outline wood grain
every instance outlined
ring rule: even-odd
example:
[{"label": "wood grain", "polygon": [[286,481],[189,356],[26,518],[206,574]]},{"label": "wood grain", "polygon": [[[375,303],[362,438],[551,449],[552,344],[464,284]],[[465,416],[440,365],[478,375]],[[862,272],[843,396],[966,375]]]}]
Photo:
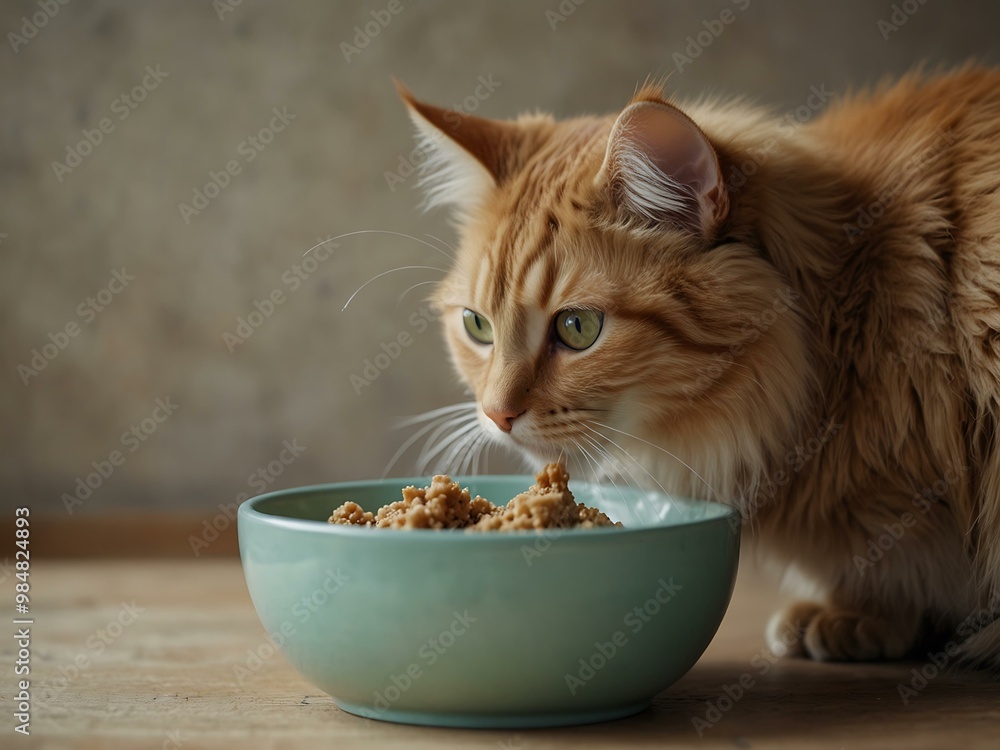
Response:
[{"label": "wood grain", "polygon": [[[235,521],[216,508],[209,514],[164,514],[144,512],[70,516],[58,515],[31,515],[31,546],[34,555],[42,559],[65,558],[173,558],[232,557],[238,555],[238,542]],[[0,539],[13,539],[15,530],[13,514],[9,514],[0,521]]]},{"label": "wood grain", "polygon": [[[703,748],[839,748],[996,750],[1000,745],[1000,684],[972,677],[939,676],[905,706],[896,689],[921,664],[835,665],[780,659],[762,675],[760,664],[769,659],[762,636],[763,624],[778,599],[746,563],[727,617],[709,651],[683,680],[659,696],[652,708],[633,718],[586,727],[512,732],[431,729],[367,721],[339,711],[330,699],[298,675],[278,653],[241,682],[233,669],[265,641],[236,560],[201,561],[43,561],[32,570],[34,733],[27,742],[10,742],[10,692],[3,688],[3,747],[83,748],[400,748],[413,749],[464,748],[499,749],[696,747]],[[100,653],[101,632],[133,606],[139,613]],[[728,708],[700,738],[691,719],[705,716],[709,702]],[[754,681],[740,699],[727,704],[724,687],[738,682]],[[5,662],[10,665],[14,651],[9,637],[2,645]],[[75,674],[69,666],[83,654],[90,662]]]}]

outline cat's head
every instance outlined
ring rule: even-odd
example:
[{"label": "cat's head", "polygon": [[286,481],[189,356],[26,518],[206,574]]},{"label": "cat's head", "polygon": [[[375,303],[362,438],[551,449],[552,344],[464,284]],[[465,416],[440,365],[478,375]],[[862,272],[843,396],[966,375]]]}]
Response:
[{"label": "cat's head", "polygon": [[510,121],[487,120],[427,105],[400,88],[424,147],[423,181],[429,204],[452,207],[459,232],[458,258],[435,294],[454,365],[475,396],[481,428],[493,439],[539,461],[567,451],[625,441],[623,434],[697,451],[714,435],[719,451],[759,450],[762,416],[796,391],[803,364],[800,325],[786,281],[748,240],[746,231],[735,224],[719,151],[691,118],[663,100],[658,88],[644,87],[618,116],[557,120],[537,114]]}]

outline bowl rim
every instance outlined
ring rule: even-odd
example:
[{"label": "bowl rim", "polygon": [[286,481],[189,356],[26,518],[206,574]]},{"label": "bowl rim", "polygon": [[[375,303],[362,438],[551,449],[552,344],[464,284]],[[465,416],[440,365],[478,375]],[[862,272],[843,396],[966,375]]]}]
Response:
[{"label": "bowl rim", "polygon": [[[290,530],[331,535],[337,537],[415,541],[436,539],[465,540],[480,544],[487,540],[492,542],[541,537],[551,539],[558,536],[591,537],[611,536],[617,538],[639,534],[723,523],[738,532],[743,523],[732,526],[731,521],[740,515],[736,506],[717,501],[700,500],[655,490],[630,487],[629,491],[664,496],[684,504],[710,505],[716,510],[716,515],[669,523],[655,523],[634,527],[614,527],[527,529],[496,533],[471,534],[462,529],[427,530],[435,533],[419,533],[423,530],[364,527],[329,523],[325,520],[285,517],[264,512],[258,507],[273,500],[291,495],[347,490],[368,487],[374,484],[386,482],[400,483],[398,489],[427,481],[427,477],[388,477],[380,479],[358,480],[307,485],[262,493],[244,501],[238,506],[237,521],[253,521]],[[516,481],[529,487],[536,480],[532,475],[504,474],[463,476],[455,478],[463,487],[476,480]]]}]

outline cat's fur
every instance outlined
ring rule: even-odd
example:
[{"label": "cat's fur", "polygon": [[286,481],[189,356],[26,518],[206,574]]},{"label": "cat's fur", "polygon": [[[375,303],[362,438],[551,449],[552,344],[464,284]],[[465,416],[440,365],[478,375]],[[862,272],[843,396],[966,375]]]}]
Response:
[{"label": "cat's fur", "polygon": [[[808,105],[785,119],[741,102],[667,105],[659,86],[644,86],[620,115],[556,121],[542,114],[495,122],[424,105],[400,89],[428,153],[424,176],[432,203],[454,206],[460,238],[458,258],[437,294],[454,363],[480,404],[480,422],[493,438],[541,462],[565,449],[601,444],[638,477],[646,476],[618,450],[626,451],[670,491],[737,504],[768,557],[808,586],[815,604],[796,604],[771,624],[775,635],[791,622],[803,636],[794,649],[818,659],[865,660],[923,654],[951,640],[950,661],[1000,669],[1000,621],[994,621],[1000,590],[1000,453],[996,445],[1000,403],[1000,72],[971,67],[942,76],[911,75],[867,94],[842,99],[815,115]],[[600,309],[607,317],[598,343],[581,353],[556,345],[552,317],[562,309]],[[462,308],[474,309],[493,323],[494,345],[475,344],[463,330]],[[485,417],[483,409],[511,415],[509,433]]]}]

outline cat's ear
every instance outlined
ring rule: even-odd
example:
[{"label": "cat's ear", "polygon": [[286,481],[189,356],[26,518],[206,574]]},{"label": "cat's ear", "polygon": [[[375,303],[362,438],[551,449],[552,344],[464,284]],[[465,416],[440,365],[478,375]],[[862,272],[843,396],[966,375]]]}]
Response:
[{"label": "cat's ear", "polygon": [[516,123],[481,118],[419,102],[399,81],[394,79],[395,88],[406,105],[416,129],[418,148],[421,154],[420,184],[425,190],[427,208],[445,204],[454,207],[461,216],[483,202],[496,186],[508,176],[512,167],[511,156],[515,153],[521,129]]},{"label": "cat's ear", "polygon": [[712,237],[728,211],[728,195],[715,149],[701,130],[688,116],[675,107],[657,99],[646,99],[629,104],[615,122],[608,143],[605,158],[597,177],[598,185],[608,191],[612,200],[619,209],[647,224],[669,224],[694,232],[706,239]]}]

